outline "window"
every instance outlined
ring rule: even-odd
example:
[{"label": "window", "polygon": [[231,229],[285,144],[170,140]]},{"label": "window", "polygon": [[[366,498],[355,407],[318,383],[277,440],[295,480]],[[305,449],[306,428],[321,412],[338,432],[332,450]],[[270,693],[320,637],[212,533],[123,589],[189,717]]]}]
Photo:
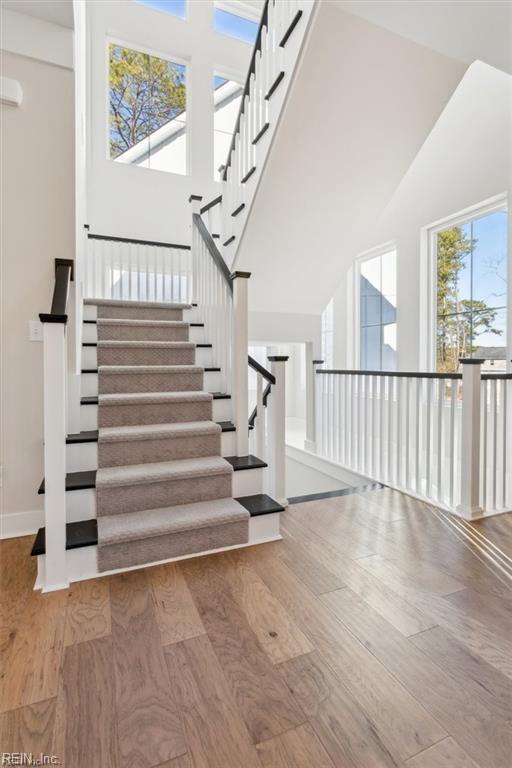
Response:
[{"label": "window", "polygon": [[134,0],[137,4],[146,6],[156,10],[164,12],[178,17],[184,19],[186,16],[186,0]]},{"label": "window", "polygon": [[333,300],[332,298],[321,315],[321,356],[326,368],[332,368],[334,364],[334,353],[333,322]]},{"label": "window", "polygon": [[507,260],[507,210],[502,206],[464,221],[457,221],[434,232],[436,277],[436,356],[437,370],[453,372],[459,370],[459,359],[463,357],[484,358],[486,368],[492,370],[506,370]]},{"label": "window", "polygon": [[110,158],[116,161],[148,168],[181,174],[186,174],[186,67],[182,65],[116,44],[109,44],[109,126]]},{"label": "window", "polygon": [[359,294],[360,368],[367,370],[394,370],[396,366],[396,249],[385,249],[370,256],[362,258],[359,265]]},{"label": "window", "polygon": [[239,111],[243,91],[243,87],[238,83],[232,80],[217,76],[213,80],[214,120],[214,180],[221,180],[220,166],[226,163],[227,157]]},{"label": "window", "polygon": [[214,9],[214,27],[215,31],[228,36],[253,45],[256,39],[259,24],[254,21],[223,9],[217,6]]}]

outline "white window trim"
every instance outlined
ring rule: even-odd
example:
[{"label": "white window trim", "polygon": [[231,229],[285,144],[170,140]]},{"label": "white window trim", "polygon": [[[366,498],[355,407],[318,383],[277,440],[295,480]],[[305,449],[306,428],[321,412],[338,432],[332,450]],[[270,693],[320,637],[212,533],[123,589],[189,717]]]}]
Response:
[{"label": "white window trim", "polygon": [[[435,222],[421,229],[420,238],[420,369],[435,372],[437,367],[436,333],[437,325],[437,236],[439,232],[447,228],[462,225],[472,219],[481,217],[500,210],[508,210],[508,198],[507,193],[502,193]],[[507,359],[509,368],[512,355],[511,320],[511,307],[512,287],[511,282],[512,272],[510,246],[510,214],[509,217],[509,250],[507,262]]]},{"label": "white window trim", "polygon": [[236,0],[236,3],[231,0],[214,0],[213,7],[218,9],[252,22],[259,24],[261,17],[261,10],[250,3],[245,2],[242,0]]},{"label": "white window trim", "polygon": [[[390,241],[381,245],[372,248],[358,255],[354,262],[352,290],[353,303],[349,310],[351,315],[348,318],[348,328],[352,323],[352,330],[351,337],[353,341],[352,352],[352,365],[354,369],[360,369],[361,354],[360,345],[361,332],[360,325],[360,287],[361,267],[364,262],[377,257],[382,256],[392,251],[397,252],[397,245],[396,241]],[[397,308],[397,323],[398,321],[398,306]]]},{"label": "white window trim", "polygon": [[[334,297],[332,297],[324,309],[321,316],[321,352],[324,362],[327,367],[334,367]],[[330,317],[330,327],[325,328],[326,324],[325,318]],[[327,336],[329,339],[329,343],[327,346]]]},{"label": "white window trim", "polygon": [[164,60],[170,63],[181,65],[185,67],[186,109],[187,117],[186,128],[186,147],[185,174],[178,174],[171,171],[165,171],[127,164],[126,167],[138,171],[164,173],[184,178],[190,175],[190,137],[189,128],[192,119],[189,98],[190,57],[187,59],[171,53],[163,53],[139,43],[130,42],[108,35],[105,39],[104,59],[105,63],[104,98],[105,111],[104,116],[105,146],[106,159],[114,164],[116,160],[110,157],[110,125],[109,121],[110,109],[110,48],[111,44]]}]

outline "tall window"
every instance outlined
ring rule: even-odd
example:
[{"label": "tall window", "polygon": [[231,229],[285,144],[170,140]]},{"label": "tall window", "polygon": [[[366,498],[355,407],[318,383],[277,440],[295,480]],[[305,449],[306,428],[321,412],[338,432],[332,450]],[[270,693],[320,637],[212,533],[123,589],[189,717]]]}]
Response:
[{"label": "tall window", "polygon": [[183,65],[115,44],[109,44],[109,144],[110,158],[119,162],[181,174],[186,174],[186,69]]},{"label": "tall window", "polygon": [[359,308],[360,330],[360,368],[368,370],[392,370],[396,368],[396,250],[390,249],[361,260],[359,266]]},{"label": "tall window", "polygon": [[161,11],[178,17],[184,19],[186,15],[186,0],[134,0],[137,4],[146,6],[158,11]]},{"label": "tall window", "polygon": [[214,122],[214,180],[221,180],[221,174],[219,169],[226,161],[240,107],[243,89],[240,84],[232,80],[217,76],[213,80]]},{"label": "tall window", "polygon": [[258,23],[235,12],[231,12],[222,7],[224,5],[236,7],[234,3],[216,3],[214,10],[214,27],[215,31],[253,45],[256,39],[258,28]]},{"label": "tall window", "polygon": [[507,210],[503,207],[437,231],[435,237],[437,278],[436,283],[436,354],[438,371],[458,371],[460,357],[484,358],[486,368],[504,370],[506,366],[507,258]]},{"label": "tall window", "polygon": [[334,329],[333,316],[333,300],[332,298],[321,315],[321,337],[322,359],[326,368],[332,368],[334,364],[334,340],[333,333]]}]

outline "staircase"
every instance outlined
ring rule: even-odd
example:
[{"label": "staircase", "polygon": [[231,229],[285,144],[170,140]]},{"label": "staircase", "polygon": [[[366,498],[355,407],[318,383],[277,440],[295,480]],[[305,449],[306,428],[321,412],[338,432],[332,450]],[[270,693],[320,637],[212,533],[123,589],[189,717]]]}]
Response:
[{"label": "staircase", "polygon": [[[279,537],[278,514],[284,508],[263,492],[267,463],[254,456],[234,456],[236,428],[231,420],[231,396],[215,390],[222,380],[220,368],[211,365],[212,345],[204,341],[205,324],[196,320],[201,310],[188,304],[86,299],[84,303],[82,364],[81,431],[66,437],[66,528],[67,570],[69,582],[154,563],[214,552]],[[45,587],[46,531],[42,528],[36,537],[32,554],[39,558],[38,586]],[[38,492],[45,493],[44,480]]]},{"label": "staircase", "polygon": [[248,543],[249,512],[232,497],[233,466],[221,455],[221,425],[213,421],[213,394],[204,390],[204,366],[196,365],[197,347],[190,339],[190,323],[182,320],[188,306],[88,300],[85,305],[96,311],[98,410],[98,467],[96,475],[96,513],[98,521],[98,571],[102,572],[185,555]]},{"label": "staircase", "polygon": [[[192,211],[191,243],[181,245],[93,234],[84,226],[84,245],[76,261],[57,260],[51,312],[39,316],[44,325],[44,478],[38,492],[44,495],[45,526],[38,531],[32,551],[38,563],[37,587],[46,592],[67,587],[70,582],[151,564],[279,539],[279,514],[286,502],[284,477],[285,357],[270,356],[271,372],[259,366],[260,395],[249,425],[248,392],[248,272],[230,271],[241,243],[243,232],[316,5],[314,0],[265,2],[232,142],[223,175],[223,194],[201,207],[202,195],[191,195]],[[72,315],[75,365],[67,369],[67,293],[75,280]],[[257,448],[268,460],[249,454],[249,428],[256,427]],[[223,242],[223,255],[214,240]]]}]

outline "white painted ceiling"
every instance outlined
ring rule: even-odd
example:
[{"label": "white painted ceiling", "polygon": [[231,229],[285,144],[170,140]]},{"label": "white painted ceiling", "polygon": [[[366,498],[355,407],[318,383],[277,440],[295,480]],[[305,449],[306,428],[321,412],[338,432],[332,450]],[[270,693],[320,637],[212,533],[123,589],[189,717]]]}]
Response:
[{"label": "white painted ceiling", "polygon": [[436,2],[432,0],[355,0],[323,0],[326,2],[427,47],[468,64],[478,59],[512,74],[512,2],[508,0],[443,0]]},{"label": "white painted ceiling", "polygon": [[1,7],[16,11],[66,28],[73,29],[74,23],[73,5],[72,0],[2,0]]}]

